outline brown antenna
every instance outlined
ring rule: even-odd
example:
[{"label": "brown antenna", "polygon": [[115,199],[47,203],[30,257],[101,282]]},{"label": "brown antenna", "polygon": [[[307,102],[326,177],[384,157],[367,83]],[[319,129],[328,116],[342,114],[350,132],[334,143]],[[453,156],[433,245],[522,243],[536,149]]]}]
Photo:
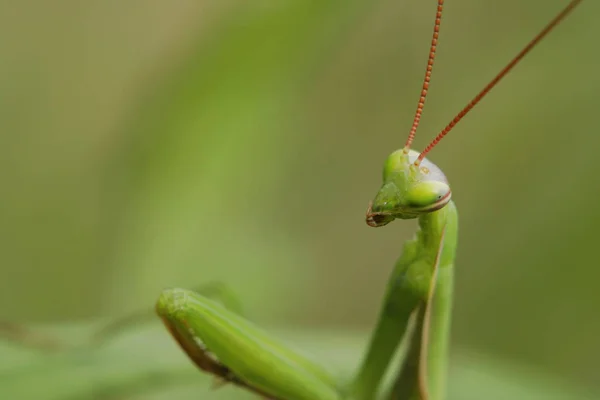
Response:
[{"label": "brown antenna", "polygon": [[467,106],[460,111],[454,118],[433,140],[421,153],[415,163],[418,166],[425,157],[428,152],[432,150],[443,137],[474,107],[501,79],[534,47],[576,7],[583,0],[572,0],[551,22],[547,24],[545,28],[524,47],[519,54],[512,59],[487,85],[482,91],[469,102]]},{"label": "brown antenna", "polygon": [[438,0],[438,3],[434,28],[428,61],[421,94],[415,116],[413,122],[404,150],[406,154],[414,139],[424,106],[428,90],[436,52],[437,43],[438,39],[442,13],[444,0]]}]

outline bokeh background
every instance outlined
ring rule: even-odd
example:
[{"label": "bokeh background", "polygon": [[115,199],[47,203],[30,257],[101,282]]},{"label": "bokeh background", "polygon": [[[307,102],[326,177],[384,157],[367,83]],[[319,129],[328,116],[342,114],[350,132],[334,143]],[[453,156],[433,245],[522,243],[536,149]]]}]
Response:
[{"label": "bokeh background", "polygon": [[[66,342],[79,343],[88,331],[76,327],[151,307],[164,287],[189,287],[216,280],[227,282],[243,301],[249,317],[261,324],[301,335],[318,355],[354,367],[375,319],[387,278],[405,240],[415,233],[415,221],[398,222],[374,231],[363,222],[366,206],[378,189],[383,159],[403,144],[412,121],[425,66],[436,2],[399,0],[126,1],[84,2],[0,1],[0,319],[55,328]],[[597,2],[585,1],[429,155],[447,173],[460,214],[451,389],[452,399],[591,399],[600,397],[598,260],[600,172],[599,71]],[[126,333],[106,350],[50,355],[4,343],[0,347],[0,398],[49,399],[126,398],[242,398],[244,394],[228,388],[206,395],[207,385],[157,324]],[[567,0],[503,1],[454,0],[446,3],[432,85],[415,146],[421,149],[528,40],[566,4]]]}]

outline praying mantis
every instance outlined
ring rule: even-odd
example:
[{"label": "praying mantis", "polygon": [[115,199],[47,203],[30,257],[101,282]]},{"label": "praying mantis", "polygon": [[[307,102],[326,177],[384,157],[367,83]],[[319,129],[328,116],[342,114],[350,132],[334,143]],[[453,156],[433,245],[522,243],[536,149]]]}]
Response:
[{"label": "praying mantis", "polygon": [[[267,398],[291,400],[339,400],[343,399],[366,400],[378,398],[401,400],[441,400],[445,399],[453,289],[454,263],[458,232],[457,208],[452,200],[449,183],[441,169],[425,157],[485,95],[534,47],[582,1],[573,0],[483,88],[420,153],[411,148],[421,117],[430,83],[439,35],[444,1],[438,0],[431,46],[421,93],[413,123],[404,147],[393,152],[384,163],[382,185],[367,209],[366,222],[371,227],[383,227],[396,219],[418,219],[419,230],[414,238],[406,243],[390,278],[380,315],[362,363],[354,379],[348,384],[338,382],[328,371],[310,359],[291,349],[219,302],[185,289],[169,289],[162,292],[155,308],[168,330],[194,363],[201,369],[225,381],[238,385]],[[408,339],[409,343],[400,373],[391,388],[381,389],[381,382],[402,339]]]},{"label": "praying mantis", "polygon": [[[437,400],[444,399],[452,303],[453,271],[458,229],[458,219],[449,184],[442,171],[425,157],[432,149],[514,66],[529,51],[582,0],[575,0],[570,3],[527,47],[484,88],[420,154],[410,148],[420,121],[430,81],[441,21],[443,1],[438,1],[432,43],[425,78],[414,121],[404,148],[393,152],[384,163],[383,183],[367,210],[366,221],[369,226],[381,227],[396,219],[418,219],[419,229],[414,239],[406,243],[392,274],[377,325],[355,378],[348,383],[338,381],[329,371],[243,318],[231,301],[218,292],[203,293],[182,289],[168,289],[161,293],[155,308],[168,330],[193,362],[202,370],[222,380],[239,386],[266,398],[295,400],[372,399],[376,398]],[[409,339],[408,350],[403,359],[403,366],[392,387],[382,388],[382,377],[389,368],[393,355],[404,338]]]}]

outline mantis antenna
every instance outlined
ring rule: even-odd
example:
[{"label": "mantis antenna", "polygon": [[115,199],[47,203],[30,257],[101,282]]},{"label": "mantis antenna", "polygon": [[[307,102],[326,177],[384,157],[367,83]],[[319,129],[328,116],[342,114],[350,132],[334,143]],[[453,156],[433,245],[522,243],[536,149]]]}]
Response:
[{"label": "mantis antenna", "polygon": [[434,29],[427,66],[420,98],[410,132],[406,143],[404,149],[405,154],[407,154],[413,141],[420,121],[428,90],[435,57],[440,26],[444,0],[438,0]]},{"label": "mantis antenna", "polygon": [[[502,78],[506,76],[519,61],[528,53],[554,28],[583,0],[572,0],[557,16],[546,25],[544,29],[527,44],[496,76],[464,107],[451,121],[426,147],[420,154],[414,164],[415,166],[419,166],[427,154],[436,146],[439,141],[451,131],[454,127],[475,105],[479,103],[482,99]],[[427,70],[417,112],[405,148],[406,153],[410,145],[413,141],[422,111],[429,84],[437,42],[443,4],[443,0],[439,0],[436,17],[433,38],[431,46]]]}]

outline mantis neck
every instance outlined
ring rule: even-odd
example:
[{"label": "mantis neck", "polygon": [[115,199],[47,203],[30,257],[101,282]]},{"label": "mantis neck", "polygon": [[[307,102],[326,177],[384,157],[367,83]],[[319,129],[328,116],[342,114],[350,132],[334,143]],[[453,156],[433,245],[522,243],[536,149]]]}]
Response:
[{"label": "mantis neck", "polygon": [[[418,217],[419,230],[416,239],[418,247],[419,257],[427,256],[436,259],[439,251],[443,249],[440,259],[442,265],[447,264],[450,259],[454,258],[454,251],[456,247],[457,225],[457,208],[452,200],[446,206],[439,210],[429,213],[423,214]],[[451,246],[452,252],[445,248]]]}]

